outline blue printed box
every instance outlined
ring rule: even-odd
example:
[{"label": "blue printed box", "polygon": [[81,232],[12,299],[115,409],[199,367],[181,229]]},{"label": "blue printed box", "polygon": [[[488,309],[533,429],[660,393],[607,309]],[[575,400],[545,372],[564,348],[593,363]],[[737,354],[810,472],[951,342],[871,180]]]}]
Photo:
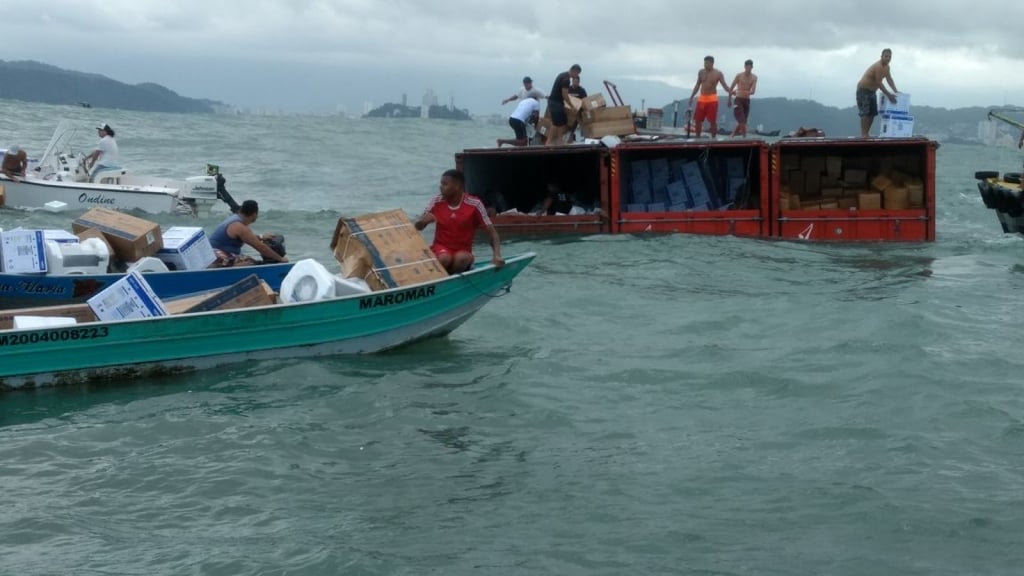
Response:
[{"label": "blue printed box", "polygon": [[0,271],[11,274],[40,273],[48,273],[45,248],[45,236],[42,230],[17,229],[0,232]]},{"label": "blue printed box", "polygon": [[105,289],[87,300],[88,305],[96,315],[98,320],[103,321],[123,320],[163,316],[167,314],[166,310],[141,273],[132,271]]}]

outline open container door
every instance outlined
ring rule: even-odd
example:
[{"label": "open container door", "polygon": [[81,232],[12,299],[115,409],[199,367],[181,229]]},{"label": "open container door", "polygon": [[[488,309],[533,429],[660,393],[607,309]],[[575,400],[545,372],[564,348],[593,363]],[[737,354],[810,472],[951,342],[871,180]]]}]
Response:
[{"label": "open container door", "polygon": [[[468,149],[455,155],[456,167],[464,172],[468,191],[482,199],[492,213],[492,221],[502,237],[521,235],[534,236],[573,234],[588,235],[611,232],[606,212],[609,202],[609,151],[604,145],[570,145],[553,147],[533,146],[513,148]],[[571,196],[572,207],[569,213],[540,214],[550,183]]]},{"label": "open container door", "polygon": [[937,143],[923,138],[849,139],[783,138],[772,145],[772,237],[813,241],[869,242],[885,241],[935,241],[935,158]]},{"label": "open container door", "polygon": [[768,145],[760,140],[704,141],[687,141],[621,144],[613,150],[612,173],[612,218],[614,231],[621,233],[680,233],[766,237],[768,233],[769,182]]}]

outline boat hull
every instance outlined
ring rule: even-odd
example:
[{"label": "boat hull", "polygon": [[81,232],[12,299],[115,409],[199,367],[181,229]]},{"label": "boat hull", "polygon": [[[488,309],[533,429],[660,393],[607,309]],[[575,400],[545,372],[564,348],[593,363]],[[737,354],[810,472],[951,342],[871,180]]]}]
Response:
[{"label": "boat hull", "polygon": [[[65,305],[82,302],[123,277],[121,274],[77,275],[36,275],[0,273],[0,310],[19,308]],[[279,290],[282,281],[292,267],[293,263],[285,263],[231,268],[219,268],[189,271],[157,272],[142,273],[158,297],[166,299],[219,288],[232,284],[254,273],[268,283],[273,290]]]},{"label": "boat hull", "polygon": [[998,177],[980,178],[978,184],[979,192],[986,207],[994,211],[1004,233],[1024,235],[1024,192],[1018,178],[1011,178],[1017,181],[1007,181],[1006,176]]},{"label": "boat hull", "polygon": [[14,181],[0,175],[0,182],[5,190],[5,205],[12,208],[27,209],[43,209],[48,202],[57,201],[66,204],[68,210],[85,210],[93,208],[106,208],[125,211],[137,210],[149,213],[172,213],[178,210],[179,203],[178,190],[156,186],[114,185],[45,180],[30,178]]},{"label": "boat hull", "polygon": [[515,278],[535,257],[532,253],[509,259],[504,267],[482,266],[469,272],[428,283],[336,299],[105,323],[95,322],[60,328],[0,331],[0,389],[69,384],[183,372],[251,359],[294,358],[335,354],[360,354],[378,352],[436,336],[443,336],[459,326],[492,299],[503,294]]}]

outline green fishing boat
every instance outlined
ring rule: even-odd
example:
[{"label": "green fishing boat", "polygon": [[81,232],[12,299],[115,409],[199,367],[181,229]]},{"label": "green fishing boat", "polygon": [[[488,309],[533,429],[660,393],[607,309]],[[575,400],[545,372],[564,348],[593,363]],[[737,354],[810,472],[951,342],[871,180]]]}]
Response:
[{"label": "green fishing boat", "polygon": [[302,302],[104,322],[95,321],[56,327],[0,330],[0,390],[143,377],[196,370],[241,361],[380,352],[425,339],[447,335],[493,299],[508,292],[514,278],[528,266],[536,254],[528,253],[507,259],[503,268],[481,263],[469,271],[428,282],[350,296]]}]

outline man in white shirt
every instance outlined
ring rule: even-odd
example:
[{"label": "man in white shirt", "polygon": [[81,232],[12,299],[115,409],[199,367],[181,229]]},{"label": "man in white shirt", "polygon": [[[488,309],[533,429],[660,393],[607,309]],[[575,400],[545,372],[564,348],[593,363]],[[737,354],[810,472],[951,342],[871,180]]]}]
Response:
[{"label": "man in white shirt", "polygon": [[528,76],[523,78],[523,88],[516,93],[502,101],[502,105],[515,100],[522,100],[528,98],[535,98],[538,102],[546,98],[542,91],[533,87],[532,79]]},{"label": "man in white shirt", "polygon": [[515,132],[515,139],[497,139],[497,146],[500,147],[505,144],[516,146],[524,146],[528,144],[527,129],[526,127],[527,123],[535,125],[539,116],[539,103],[537,99],[528,97],[521,100],[509,118],[509,124]]},{"label": "man in white shirt", "polygon": [[115,132],[107,123],[97,127],[98,135],[100,138],[95,150],[85,158],[85,165],[87,170],[94,173],[93,166],[97,170],[108,168],[117,168],[119,161],[119,153],[117,144],[114,138]]}]

